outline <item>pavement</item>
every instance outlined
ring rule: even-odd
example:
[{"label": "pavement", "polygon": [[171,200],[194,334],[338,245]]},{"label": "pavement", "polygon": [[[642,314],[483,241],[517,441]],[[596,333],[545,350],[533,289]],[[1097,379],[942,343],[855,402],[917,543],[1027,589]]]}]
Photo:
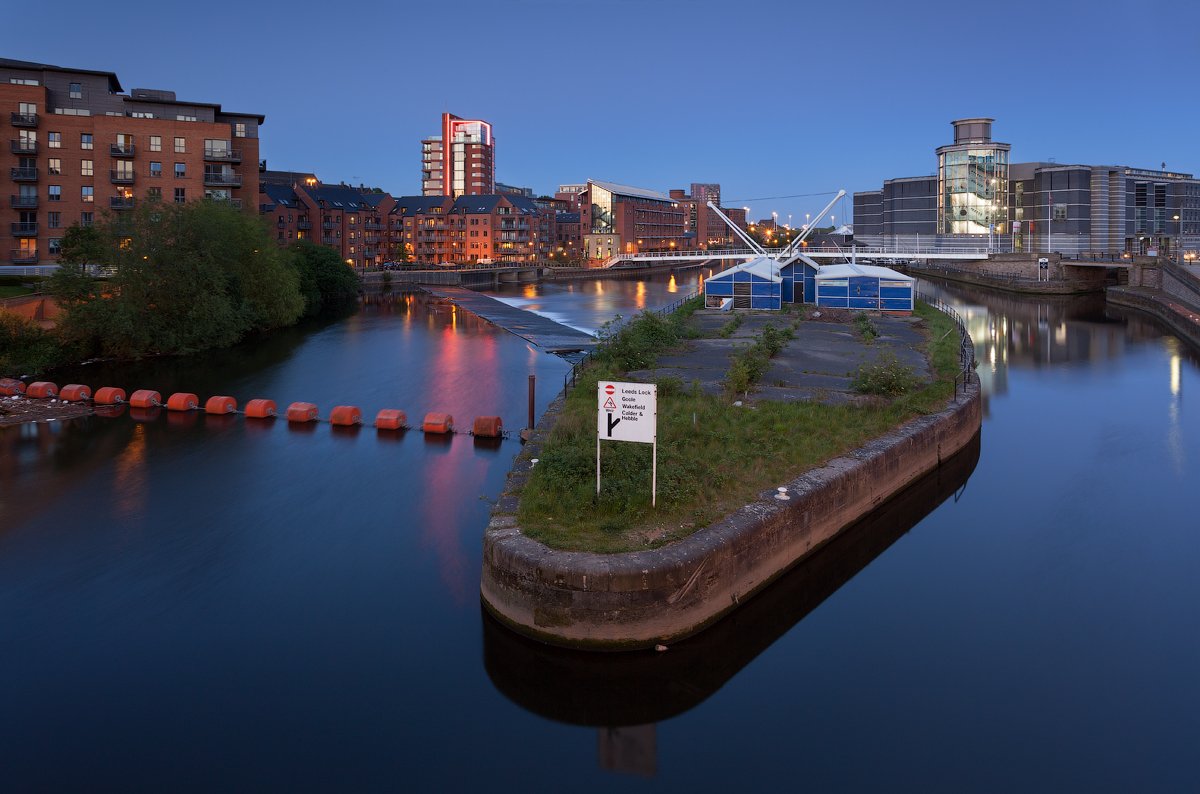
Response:
[{"label": "pavement", "polygon": [[[926,341],[920,330],[923,321],[915,317],[871,316],[880,335],[870,343],[864,342],[857,333],[847,312],[819,312],[807,309],[792,338],[771,361],[770,367],[749,396],[749,400],[812,401],[833,404],[855,402],[863,398],[849,387],[856,369],[890,352],[924,381],[932,380],[931,369],[922,348]],[[668,377],[678,378],[686,385],[694,384],[705,394],[721,394],[724,390],[723,381],[735,355],[750,344],[769,322],[780,328],[795,321],[798,315],[778,312],[742,311],[743,322],[728,338],[712,337],[688,341],[682,351],[660,358],[656,367],[629,373],[630,380],[652,381]],[[716,334],[731,320],[731,313],[714,310],[699,310],[693,316],[693,322],[703,335]]]}]

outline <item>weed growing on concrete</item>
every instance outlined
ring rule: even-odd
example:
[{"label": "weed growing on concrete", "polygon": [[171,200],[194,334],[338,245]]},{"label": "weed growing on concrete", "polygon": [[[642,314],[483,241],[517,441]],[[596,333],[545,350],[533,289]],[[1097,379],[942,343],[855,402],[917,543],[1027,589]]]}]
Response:
[{"label": "weed growing on concrete", "polygon": [[901,363],[893,353],[888,352],[879,356],[875,361],[862,364],[855,373],[851,385],[854,390],[862,394],[890,396],[896,396],[910,392],[918,385],[918,381],[911,367]]},{"label": "weed growing on concrete", "polygon": [[856,331],[866,344],[870,344],[880,335],[878,330],[870,316],[865,313],[858,313],[854,317],[852,321]]}]

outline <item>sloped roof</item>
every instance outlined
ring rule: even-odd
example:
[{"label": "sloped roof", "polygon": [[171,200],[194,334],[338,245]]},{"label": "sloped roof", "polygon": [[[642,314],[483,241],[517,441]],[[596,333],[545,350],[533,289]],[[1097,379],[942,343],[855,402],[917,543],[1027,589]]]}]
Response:
[{"label": "sloped roof", "polygon": [[818,281],[830,278],[847,278],[855,276],[868,276],[898,281],[913,282],[914,279],[889,268],[872,265],[843,263],[833,265],[821,266],[815,277]]},{"label": "sloped roof", "polygon": [[442,207],[447,200],[446,196],[400,196],[395,198],[396,204],[390,213],[403,216],[411,216],[421,214],[429,214],[434,207]]},{"label": "sloped roof", "polygon": [[272,204],[288,207],[298,207],[300,203],[293,189],[289,186],[284,185],[267,183],[261,186],[262,190],[261,192],[269,198]]},{"label": "sloped roof", "polygon": [[777,261],[768,257],[757,257],[757,258],[733,267],[712,276],[706,281],[717,281],[732,280],[734,274],[740,272],[747,272],[756,277],[775,282],[781,282],[780,265]]},{"label": "sloped roof", "polygon": [[589,180],[589,184],[594,184],[612,193],[622,195],[639,198],[645,198],[669,202],[674,201],[668,195],[652,190],[614,183],[595,180]]},{"label": "sloped roof", "polygon": [[109,88],[114,94],[123,91],[115,72],[68,68],[48,64],[24,61],[6,58],[0,58],[0,68],[16,69],[38,71],[53,71],[57,72],[99,75],[108,78]]},{"label": "sloped roof", "polygon": [[371,206],[365,199],[363,193],[360,189],[343,185],[320,185],[303,189],[319,203],[324,201],[324,206],[330,209],[354,211],[361,211]]}]

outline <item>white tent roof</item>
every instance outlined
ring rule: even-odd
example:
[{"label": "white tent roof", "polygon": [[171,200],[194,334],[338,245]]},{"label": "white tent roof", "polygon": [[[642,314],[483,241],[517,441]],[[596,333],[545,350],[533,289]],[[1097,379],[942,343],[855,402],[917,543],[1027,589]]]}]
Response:
[{"label": "white tent roof", "polygon": [[758,257],[747,262],[735,266],[712,276],[708,281],[721,280],[732,278],[732,274],[741,271],[747,271],[758,277],[775,282],[781,282],[782,278],[779,273],[780,265],[776,260],[766,257]]},{"label": "white tent roof", "polygon": [[832,278],[847,278],[857,276],[868,276],[897,281],[913,282],[914,279],[889,268],[871,265],[857,264],[836,264],[832,265],[821,266],[815,277],[817,281]]},{"label": "white tent roof", "polygon": [[843,225],[828,233],[831,235],[852,236],[853,234],[853,227],[843,224]]}]

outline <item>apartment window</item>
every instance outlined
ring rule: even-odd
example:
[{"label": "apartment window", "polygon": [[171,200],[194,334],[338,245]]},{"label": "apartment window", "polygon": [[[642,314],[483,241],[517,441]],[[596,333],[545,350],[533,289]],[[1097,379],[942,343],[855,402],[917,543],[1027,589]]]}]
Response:
[{"label": "apartment window", "polygon": [[81,162],[81,176],[93,176],[93,160],[87,159],[83,159]]},{"label": "apartment window", "polygon": [[181,178],[186,177],[186,163],[180,162],[176,162],[174,165],[174,176],[177,178]]},{"label": "apartment window", "polygon": [[162,196],[161,187],[150,187],[147,191],[148,198],[155,200],[161,200]]},{"label": "apartment window", "polygon": [[57,211],[52,211],[47,213],[47,224],[49,228],[61,228],[61,212]]},{"label": "apartment window", "polygon": [[93,134],[89,133],[81,133],[81,149],[86,150],[93,150]]},{"label": "apartment window", "polygon": [[181,204],[186,202],[186,197],[185,188],[178,187],[174,189],[174,197],[175,203]]},{"label": "apartment window", "polygon": [[82,87],[81,83],[71,82],[73,83],[69,83],[69,94],[71,99],[82,99]]},{"label": "apartment window", "polygon": [[153,113],[147,112],[134,112],[130,114],[132,118],[149,118],[151,119],[155,117]]},{"label": "apartment window", "polygon": [[197,121],[197,117],[192,115],[181,115],[183,114],[175,116],[177,121],[188,121],[193,122]]},{"label": "apartment window", "polygon": [[47,144],[49,148],[62,148],[62,137],[61,132],[48,132],[47,137],[48,141]]},{"label": "apartment window", "polygon": [[16,85],[27,85],[36,86],[40,85],[39,81],[33,79],[13,78],[9,78],[9,83]]},{"label": "apartment window", "polygon": [[61,185],[48,185],[48,201],[56,202],[61,200]]},{"label": "apartment window", "polygon": [[240,138],[246,137],[246,123],[234,123],[234,136]]},{"label": "apartment window", "polygon": [[85,203],[92,203],[94,200],[94,187],[90,186],[83,186],[81,189],[81,200]]},{"label": "apartment window", "polygon": [[19,105],[19,115],[31,116],[37,114],[37,107],[35,103],[20,102]]},{"label": "apartment window", "polygon": [[174,137],[174,153],[186,153],[186,139],[183,137]]},{"label": "apartment window", "polygon": [[80,217],[80,225],[85,227],[94,225],[94,212],[90,211],[81,212]]},{"label": "apartment window", "polygon": [[157,161],[150,161],[149,166],[149,177],[162,177],[162,163]]},{"label": "apartment window", "polygon": [[57,255],[61,253],[61,244],[62,238],[49,238],[49,253],[52,255]]},{"label": "apartment window", "polygon": [[48,175],[61,175],[61,158],[48,158],[47,169]]},{"label": "apartment window", "polygon": [[158,152],[162,150],[162,136],[152,135],[149,138],[149,151]]}]

